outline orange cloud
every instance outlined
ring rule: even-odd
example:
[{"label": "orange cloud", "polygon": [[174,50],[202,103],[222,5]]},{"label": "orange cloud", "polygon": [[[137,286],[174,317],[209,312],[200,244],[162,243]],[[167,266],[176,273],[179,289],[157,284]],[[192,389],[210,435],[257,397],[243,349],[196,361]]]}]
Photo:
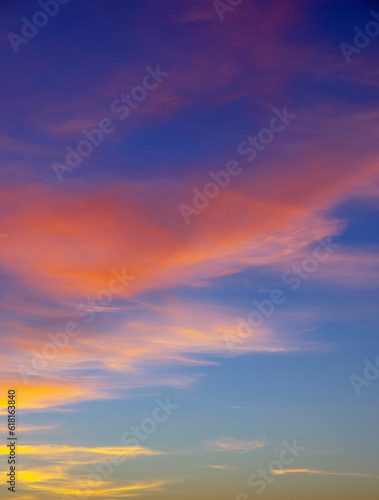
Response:
[{"label": "orange cloud", "polygon": [[[21,382],[21,378],[16,378],[13,374],[12,379],[4,380],[1,385],[2,389],[2,394],[6,394],[8,388],[12,387],[16,388],[17,408],[23,411],[30,409],[39,410],[44,409],[50,406],[59,406],[71,403],[109,397],[109,393],[98,386],[94,380],[89,379],[76,382],[57,377],[49,378],[44,379],[44,376],[40,374],[38,378],[29,379],[33,382],[27,385]],[[7,400],[4,396],[0,398],[1,412],[3,414],[7,413]]]},{"label": "orange cloud", "polygon": [[[61,307],[69,305],[76,321],[83,321],[75,314],[75,307],[88,296],[96,297],[98,292],[109,287],[112,271],[124,269],[135,277],[114,298],[113,302],[100,308],[113,314],[116,319],[105,337],[85,323],[80,334],[33,380],[33,389],[25,388],[19,396],[23,408],[39,409],[87,400],[116,396],[109,386],[95,376],[74,381],[62,377],[72,369],[83,370],[87,368],[134,373],[147,363],[196,363],[196,354],[213,352],[223,355],[228,351],[222,335],[234,332],[240,311],[166,299],[165,306],[139,301],[140,293],[184,285],[205,287],[210,279],[260,265],[276,266],[306,252],[306,247],[317,239],[342,230],[341,222],[325,215],[326,210],[357,192],[371,193],[376,189],[375,176],[377,163],[368,161],[358,170],[351,168],[347,173],[338,161],[334,169],[313,160],[303,172],[298,163],[268,179],[263,172],[245,172],[252,181],[251,187],[237,183],[221,194],[186,228],[177,211],[177,201],[190,191],[190,183],[173,192],[173,184],[168,182],[161,186],[166,196],[154,194],[154,183],[127,183],[117,186],[106,182],[100,192],[71,190],[63,192],[48,186],[8,187],[3,198],[8,210],[3,215],[3,227],[10,234],[1,249],[0,262],[13,276],[40,296],[47,296]],[[5,353],[1,354],[4,372],[8,367],[8,379],[17,385],[20,381],[17,366],[29,366],[33,349],[40,351],[48,340],[45,330],[8,324],[16,330],[4,339],[12,352],[12,369]],[[378,260],[369,255],[364,259],[350,252],[343,254],[317,273],[317,279],[342,281],[346,262],[354,278],[351,283],[372,281],[372,271]],[[307,348],[291,339],[283,339],[265,326],[256,331],[254,337],[236,347],[237,353],[260,351],[278,352]],[[152,375],[140,371],[139,376],[124,382],[124,387],[158,383]],[[125,308],[115,300],[129,300],[126,310],[136,312],[126,320],[119,314]],[[184,377],[175,383],[188,384],[192,379]],[[43,314],[43,308],[35,306],[36,314]],[[173,376],[167,376],[166,383],[173,383]],[[61,317],[68,317],[67,306]],[[28,314],[33,314],[33,307],[29,306]],[[288,180],[291,169],[295,174]],[[49,318],[54,317],[47,307]]]},{"label": "orange cloud", "polygon": [[[372,116],[351,115],[348,121],[337,116],[329,106],[312,113],[301,111],[285,147],[275,159],[266,159],[259,169],[246,165],[238,178],[186,227],[177,208],[179,203],[191,201],[192,188],[209,182],[206,171],[223,166],[204,165],[202,173],[180,181],[116,182],[104,176],[100,186],[84,188],[72,182],[63,191],[59,186],[36,183],[22,186],[3,184],[2,230],[10,235],[1,247],[0,264],[18,285],[40,299],[28,303],[27,315],[53,319],[55,314],[67,320],[70,315],[83,324],[83,317],[78,317],[74,309],[89,297],[95,298],[109,287],[115,271],[123,270],[135,278],[114,295],[111,304],[97,306],[97,314],[110,313],[114,322],[97,326],[82,324],[82,333],[66,346],[33,381],[34,390],[26,388],[19,396],[24,409],[41,409],[85,400],[115,396],[104,380],[94,375],[75,381],[65,377],[73,368],[84,374],[86,369],[129,373],[123,388],[159,383],[151,374],[143,371],[147,364],[209,363],[205,360],[197,361],[197,355],[207,353],[226,354],[227,347],[222,335],[235,332],[238,310],[167,299],[164,307],[140,297],[143,293],[164,290],[173,295],[175,287],[205,287],[215,278],[263,265],[275,268],[307,253],[307,247],[317,239],[343,231],[343,222],[327,215],[332,207],[355,196],[371,196],[378,192],[378,161],[370,152],[361,154],[359,130],[369,138],[377,133]],[[17,366],[29,366],[33,349],[40,351],[48,341],[45,329],[4,321],[6,352],[0,354],[4,378],[16,385],[20,382]],[[377,275],[377,258],[371,255],[344,250],[315,274],[316,279],[343,285],[346,281],[346,266],[351,286],[369,286]],[[307,347],[296,339],[284,339],[265,324],[251,339],[236,347],[237,353],[258,351],[279,352],[296,350]],[[322,126],[328,113],[331,130],[323,149],[309,144],[300,133],[312,134]],[[341,141],[340,126],[356,156],[348,149],[332,147],[329,141]],[[175,378],[170,374],[159,381],[184,385],[193,382],[191,377]],[[12,311],[19,312],[21,306],[12,304]],[[51,305],[41,306],[41,298]],[[8,352],[13,355],[10,367]],[[296,146],[296,160],[292,158]]]}]

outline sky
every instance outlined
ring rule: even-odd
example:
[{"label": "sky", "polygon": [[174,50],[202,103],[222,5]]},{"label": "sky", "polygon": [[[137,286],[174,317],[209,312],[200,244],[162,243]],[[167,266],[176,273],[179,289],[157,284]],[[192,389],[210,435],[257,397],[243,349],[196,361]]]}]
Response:
[{"label": "sky", "polygon": [[12,498],[9,457],[8,391],[15,391],[17,451],[15,489],[18,500],[138,499],[145,500],[253,500],[256,496],[269,500],[336,498],[375,500],[378,492],[379,341],[377,337],[379,181],[378,139],[379,123],[379,3],[375,1],[309,0],[168,0],[161,2],[150,0],[23,0],[1,2],[0,233],[0,360],[1,496]]}]

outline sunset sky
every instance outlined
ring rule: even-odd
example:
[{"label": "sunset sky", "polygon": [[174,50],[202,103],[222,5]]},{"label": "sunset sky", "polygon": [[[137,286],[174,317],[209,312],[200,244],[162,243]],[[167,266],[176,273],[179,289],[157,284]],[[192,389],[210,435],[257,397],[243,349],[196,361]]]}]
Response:
[{"label": "sunset sky", "polygon": [[[7,390],[16,389],[18,452],[16,498],[23,500],[123,499],[160,500],[290,500],[378,499],[379,482],[379,344],[378,340],[379,216],[379,3],[375,1],[309,0],[77,0],[5,1],[1,2],[0,255],[1,347],[0,354],[1,498],[13,498],[8,489]],[[116,455],[122,464],[109,461]]]}]

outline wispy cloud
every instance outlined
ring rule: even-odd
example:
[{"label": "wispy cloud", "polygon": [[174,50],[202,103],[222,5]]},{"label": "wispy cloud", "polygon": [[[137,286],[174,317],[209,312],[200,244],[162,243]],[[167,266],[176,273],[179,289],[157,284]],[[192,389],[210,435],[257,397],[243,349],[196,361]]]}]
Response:
[{"label": "wispy cloud", "polygon": [[[152,450],[148,448],[137,446],[130,447],[126,446],[114,447],[77,447],[65,445],[60,445],[43,444],[39,445],[18,445],[18,455],[30,455],[41,460],[69,465],[98,463],[107,460],[111,456],[118,455],[126,458],[131,458],[142,455],[147,456],[161,455],[163,452]],[[0,455],[5,455],[10,451],[5,446],[0,448]]]},{"label": "wispy cloud", "polygon": [[236,468],[225,465],[207,465],[204,467],[211,468],[221,470],[236,470],[234,469]]},{"label": "wispy cloud", "polygon": [[[29,425],[31,426],[23,425],[17,426],[17,431],[22,433],[27,432],[35,432],[47,430],[57,428],[59,424],[56,424],[52,425],[41,426],[37,426]],[[0,432],[6,432],[10,430],[6,427],[0,426]]]},{"label": "wispy cloud", "polygon": [[[91,497],[101,497],[122,498],[138,496],[140,492],[150,491],[149,492],[161,491],[171,481],[167,480],[157,480],[159,481],[145,482],[135,482],[125,486],[104,487],[96,489],[91,489]],[[69,495],[77,495],[79,490],[76,483],[72,482],[72,485],[70,482],[61,485],[56,483],[50,482],[52,483],[31,483],[28,487],[44,492],[48,492],[52,494]]]},{"label": "wispy cloud", "polygon": [[378,475],[367,474],[361,473],[347,472],[329,471],[325,471],[309,469],[284,469],[282,470],[273,470],[273,473],[281,475],[290,474],[301,474],[320,475],[343,476],[354,476],[359,477],[374,478],[379,479]]},{"label": "wispy cloud", "polygon": [[213,451],[228,451],[238,453],[246,453],[262,447],[267,444],[263,441],[242,441],[231,438],[225,437],[221,437],[216,440],[207,441],[204,443],[207,449]]}]

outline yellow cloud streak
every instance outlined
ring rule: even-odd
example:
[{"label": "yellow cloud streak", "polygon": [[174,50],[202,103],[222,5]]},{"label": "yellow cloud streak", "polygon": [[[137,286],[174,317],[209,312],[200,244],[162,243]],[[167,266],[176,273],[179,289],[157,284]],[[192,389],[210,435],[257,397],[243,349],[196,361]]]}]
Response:
[{"label": "yellow cloud streak", "polygon": [[[85,473],[74,477],[66,470],[68,466],[49,466],[17,471],[17,481],[21,486],[31,490],[38,490],[39,492],[57,495],[70,495],[77,496],[78,492],[82,490],[82,485],[78,482],[85,477]],[[171,481],[167,480],[157,480],[149,482],[135,482],[126,486],[118,486],[113,483],[115,482],[103,478],[98,482],[94,481],[89,484],[87,488],[91,495],[96,497],[103,496],[115,496],[120,497],[135,496],[136,492],[144,490],[158,491]]]},{"label": "yellow cloud streak", "polygon": [[[17,426],[17,431],[20,432],[32,432],[46,430],[52,429],[57,427],[57,425],[49,425],[47,426]],[[0,432],[8,432],[8,427],[2,426],[0,426]]]},{"label": "yellow cloud streak", "polygon": [[[122,446],[120,447],[97,447],[93,448],[81,447],[74,447],[63,445],[47,445],[21,445],[17,447],[17,453],[23,455],[33,455],[42,460],[54,460],[65,463],[67,465],[95,463],[105,459],[111,456],[119,455],[131,457],[142,455],[158,455],[164,453],[139,446],[133,447]],[[0,446],[0,455],[5,455],[9,454],[9,449],[5,446]]]},{"label": "yellow cloud streak", "polygon": [[211,468],[221,470],[235,470],[235,468],[227,466],[228,465],[206,465],[207,468]]},{"label": "yellow cloud streak", "polygon": [[[169,481],[164,480],[161,480],[149,483],[145,483],[141,482],[126,486],[122,486],[111,488],[101,488],[103,489],[88,488],[91,492],[91,496],[114,496],[121,497],[134,496],[136,492],[143,490],[157,491],[162,489]],[[41,485],[31,484],[28,486],[31,488],[63,495],[72,495],[76,496],[79,490],[72,485],[62,486],[45,484]]]},{"label": "yellow cloud streak", "polygon": [[272,470],[276,474],[282,475],[292,473],[302,474],[300,473],[309,474],[328,475],[339,476],[353,476],[360,477],[375,478],[379,479],[379,476],[368,474],[360,473],[344,472],[324,471],[308,469],[284,469],[282,470]]}]

